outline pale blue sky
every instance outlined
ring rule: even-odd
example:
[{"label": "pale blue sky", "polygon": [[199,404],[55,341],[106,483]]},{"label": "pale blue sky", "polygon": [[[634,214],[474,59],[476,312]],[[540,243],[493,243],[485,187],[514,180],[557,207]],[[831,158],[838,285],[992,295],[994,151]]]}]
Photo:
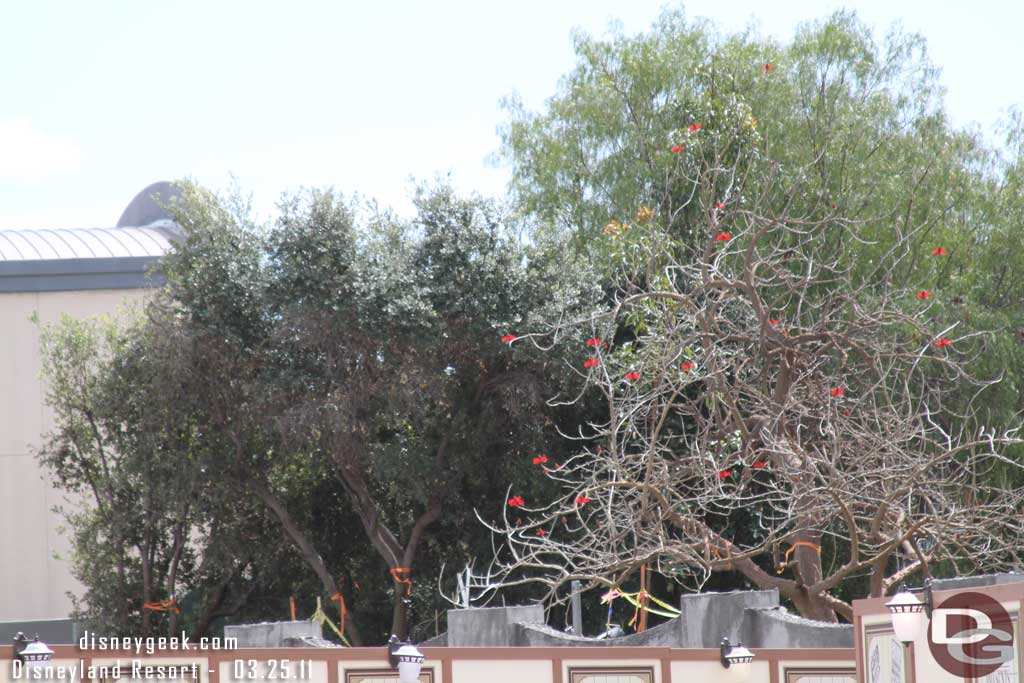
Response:
[{"label": "pale blue sky", "polygon": [[[132,196],[151,181],[190,176],[214,188],[224,188],[232,172],[262,211],[269,211],[280,192],[304,185],[331,186],[407,208],[410,180],[450,172],[458,187],[492,195],[502,194],[508,170],[488,166],[486,156],[497,148],[496,126],[505,119],[498,99],[516,90],[530,107],[538,109],[573,63],[571,28],[602,34],[614,18],[630,32],[646,29],[664,3],[657,0],[528,0],[489,2],[479,0],[227,2],[223,0],[7,2],[0,8],[0,228],[89,227],[113,225]],[[850,6],[881,33],[894,21],[926,36],[933,59],[941,68],[948,108],[957,125],[976,123],[989,132],[1008,107],[1024,102],[1023,4],[1017,0],[976,0],[968,3],[925,0],[791,1],[693,0],[684,4],[689,17],[708,17],[725,29],[737,30],[755,21],[763,34],[786,40],[798,23]]]}]

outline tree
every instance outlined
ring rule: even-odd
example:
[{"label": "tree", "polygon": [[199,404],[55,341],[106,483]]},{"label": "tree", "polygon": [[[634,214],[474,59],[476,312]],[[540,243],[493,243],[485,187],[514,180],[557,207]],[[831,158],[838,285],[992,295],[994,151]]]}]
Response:
[{"label": "tree", "polygon": [[[1016,286],[1024,271],[1018,226],[1024,207],[1020,191],[1022,122],[1019,114],[1009,117],[1003,148],[990,148],[976,131],[955,130],[944,113],[941,88],[922,37],[891,30],[880,40],[851,12],[838,12],[825,19],[803,25],[787,45],[760,38],[751,31],[727,36],[677,10],[664,12],[647,34],[575,37],[578,62],[540,113],[527,112],[514,97],[506,103],[511,117],[503,132],[503,157],[512,165],[514,193],[523,212],[574,236],[584,249],[593,248],[604,227],[630,207],[649,206],[699,253],[703,246],[705,217],[688,195],[690,184],[665,182],[680,164],[702,165],[698,157],[711,149],[691,146],[689,126],[701,125],[701,135],[731,134],[733,143],[714,147],[724,163],[736,162],[739,177],[751,159],[773,159],[785,171],[802,170],[802,195],[780,195],[776,212],[833,216],[859,223],[858,240],[836,241],[833,247],[858,283],[869,283],[876,263],[912,230],[947,248],[949,257],[938,263],[918,243],[886,280],[871,281],[877,290],[925,285],[956,307],[965,327],[998,331],[972,371],[983,377],[1006,368],[1008,381],[990,391],[986,403],[976,406],[992,420],[1005,421],[1024,408],[1017,388],[1024,372],[1024,350],[1016,332],[1024,327],[1024,303]],[[725,201],[736,192],[723,186],[718,197]],[[1012,448],[1014,458],[1024,458],[1024,451]],[[597,263],[612,262],[598,254]]]},{"label": "tree", "polygon": [[[1024,536],[1017,521],[1024,502],[1024,488],[1004,473],[1019,466],[1002,452],[1016,442],[1017,419],[1007,428],[985,426],[976,418],[977,398],[994,381],[970,374],[973,360],[986,353],[986,338],[957,321],[955,304],[922,285],[896,286],[908,262],[924,252],[939,270],[950,251],[934,239],[927,222],[898,231],[873,261],[849,263],[839,245],[873,244],[873,225],[822,206],[813,172],[763,156],[756,136],[745,135],[742,115],[708,130],[696,125],[688,131],[688,158],[667,146],[651,152],[655,167],[668,167],[660,197],[691,197],[687,203],[667,203],[670,213],[628,205],[592,249],[614,263],[615,302],[600,315],[536,331],[551,345],[591,336],[573,365],[606,406],[604,419],[587,424],[577,453],[547,473],[563,489],[555,499],[519,501],[530,522],[517,527],[506,516],[489,527],[506,541],[496,569],[506,584],[544,582],[554,598],[560,586],[574,579],[615,588],[648,562],[659,573],[700,588],[713,573],[733,572],[759,588],[777,588],[803,616],[826,621],[853,617],[846,598],[884,595],[897,584],[942,562],[952,571],[1018,568]],[[679,229],[678,216],[692,215],[690,229]]]},{"label": "tree", "polygon": [[[231,495],[205,478],[194,455],[196,424],[174,378],[174,368],[154,363],[162,340],[152,338],[133,312],[125,311],[125,320],[77,320],[67,317],[42,331],[42,344],[48,404],[54,409],[56,426],[38,455],[58,486],[73,494],[76,504],[63,510],[73,541],[72,570],[87,590],[81,601],[76,599],[75,616],[92,627],[122,633],[176,633],[185,623],[179,619],[179,599],[202,584],[214,588],[196,604],[197,619],[188,625],[197,638],[207,633],[213,619],[241,610],[251,590],[240,577],[261,563],[251,550],[265,535],[244,502],[225,506]],[[241,547],[241,537],[249,551],[218,555],[211,548]]]},{"label": "tree", "polygon": [[[394,606],[390,632],[403,635],[407,628],[407,590],[427,545],[442,536],[458,539],[474,504],[503,497],[505,483],[529,472],[528,461],[552,439],[558,414],[542,400],[561,380],[548,363],[512,353],[500,338],[519,324],[565,309],[592,280],[572,260],[544,254],[542,240],[525,247],[504,224],[498,208],[489,202],[459,199],[446,187],[419,194],[416,219],[409,224],[381,214],[359,227],[354,209],[334,192],[309,192],[283,201],[277,222],[267,230],[253,224],[241,209],[190,185],[178,219],[187,237],[161,264],[169,287],[148,312],[156,336],[171,341],[165,363],[173,366],[202,438],[195,451],[205,473],[235,483],[272,513],[327,595],[335,594],[351,560],[325,554],[324,529],[309,527],[309,506],[296,499],[295,484],[326,472],[362,533],[349,532],[347,553],[368,542],[390,576]],[[351,636],[356,639],[355,620],[347,621]]]}]

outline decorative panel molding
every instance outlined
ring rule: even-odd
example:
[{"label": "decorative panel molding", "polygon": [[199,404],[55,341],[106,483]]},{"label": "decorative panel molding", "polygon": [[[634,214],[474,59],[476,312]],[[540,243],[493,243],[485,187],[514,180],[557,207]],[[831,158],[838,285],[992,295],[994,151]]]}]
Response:
[{"label": "decorative panel molding", "polygon": [[569,683],[654,683],[653,667],[622,667],[610,666],[608,667],[569,667]]}]

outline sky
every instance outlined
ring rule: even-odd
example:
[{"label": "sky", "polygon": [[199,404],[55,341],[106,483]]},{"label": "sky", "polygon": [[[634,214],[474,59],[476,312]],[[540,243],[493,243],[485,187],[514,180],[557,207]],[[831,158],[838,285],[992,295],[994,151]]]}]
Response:
[{"label": "sky", "polygon": [[[504,0],[361,1],[97,0],[93,2],[39,0],[0,4],[0,228],[112,227],[132,197],[151,182],[187,177],[218,190],[235,183],[252,198],[260,215],[269,216],[280,193],[306,186],[331,187],[407,211],[414,180],[449,174],[456,188],[495,197],[503,195],[510,172],[488,160],[499,145],[498,126],[507,119],[500,100],[517,92],[529,109],[540,109],[575,62],[570,33],[576,28],[601,36],[615,20],[629,33],[646,30],[666,4],[660,0]],[[683,4],[687,17],[706,17],[728,32],[755,26],[760,34],[785,42],[801,22],[824,17],[839,8],[852,8],[881,35],[893,22],[924,35],[947,92],[947,108],[956,126],[977,126],[990,137],[1009,107],[1024,103],[1022,68],[1024,4],[1010,0],[977,0],[967,4],[941,0],[776,1],[692,0]]]}]

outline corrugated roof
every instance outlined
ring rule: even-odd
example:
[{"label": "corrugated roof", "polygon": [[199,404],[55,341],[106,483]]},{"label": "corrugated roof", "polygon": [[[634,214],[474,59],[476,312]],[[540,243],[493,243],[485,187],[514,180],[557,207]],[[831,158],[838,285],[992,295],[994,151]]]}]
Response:
[{"label": "corrugated roof", "polygon": [[88,229],[0,230],[0,261],[17,261],[141,257],[160,257],[170,249],[174,228],[169,224],[153,224],[144,227],[96,228]]}]

